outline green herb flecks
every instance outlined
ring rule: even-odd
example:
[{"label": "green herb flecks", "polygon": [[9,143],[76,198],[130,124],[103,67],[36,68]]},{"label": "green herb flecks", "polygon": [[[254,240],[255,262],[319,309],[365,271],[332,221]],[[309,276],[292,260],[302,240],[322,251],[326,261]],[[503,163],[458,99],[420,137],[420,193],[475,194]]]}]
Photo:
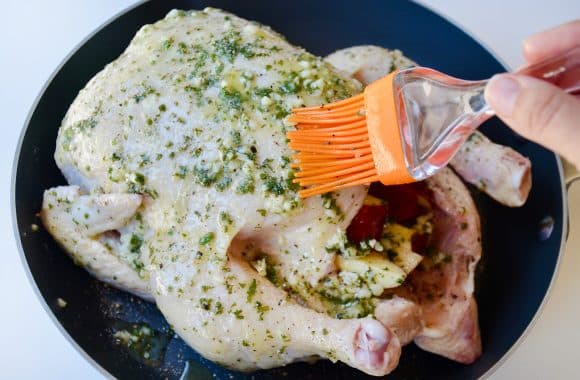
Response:
[{"label": "green herb flecks", "polygon": [[260,177],[264,182],[266,192],[276,195],[283,195],[286,189],[284,185],[284,180],[280,178],[276,178],[270,175],[265,173],[261,173]]},{"label": "green herb flecks", "polygon": [[197,183],[205,187],[208,187],[215,183],[219,179],[220,175],[220,171],[211,170],[210,168],[196,166],[193,170],[193,174],[195,179]]},{"label": "green herb flecks", "polygon": [[199,239],[199,244],[204,246],[207,245],[213,241],[215,237],[215,235],[213,232],[209,232],[205,234]]},{"label": "green herb flecks", "polygon": [[254,181],[252,177],[247,177],[237,186],[236,191],[236,193],[241,194],[249,194],[254,193],[255,189],[255,186]]},{"label": "green herb flecks", "polygon": [[130,252],[134,253],[139,252],[143,243],[143,238],[140,236],[136,234],[132,234],[129,243],[129,248]]},{"label": "green herb flecks", "polygon": [[232,89],[222,88],[220,92],[219,97],[223,104],[225,105],[227,109],[240,110],[242,107],[243,98],[241,93],[237,91]]},{"label": "green herb flecks", "polygon": [[177,172],[174,173],[175,176],[181,179],[184,179],[186,176],[188,172],[188,168],[186,166],[180,165],[177,171]]},{"label": "green herb flecks", "polygon": [[264,318],[264,314],[272,309],[269,306],[265,305],[258,301],[257,300],[255,304],[256,311],[257,311],[259,316],[259,320],[262,321]]},{"label": "green herb flecks", "polygon": [[256,279],[253,279],[249,286],[247,290],[247,301],[248,303],[251,302],[256,292],[257,288],[257,284]]},{"label": "green herb flecks", "polygon": [[133,101],[134,99],[135,103],[139,103],[144,99],[150,95],[154,94],[159,95],[159,93],[151,86],[147,84],[143,83],[142,85],[142,89],[140,92],[133,96]]},{"label": "green herb flecks", "polygon": [[228,62],[233,63],[234,59],[240,54],[246,58],[250,59],[256,56],[255,48],[253,44],[243,44],[240,33],[236,31],[227,32],[221,39],[216,40],[213,44],[216,54],[226,59]]},{"label": "green herb flecks", "polygon": [[161,48],[164,50],[168,50],[172,47],[174,43],[174,39],[172,38],[171,38],[164,40],[161,44]]},{"label": "green herb flecks", "polygon": [[81,120],[67,127],[63,128],[62,133],[62,146],[65,151],[70,151],[72,141],[77,134],[85,134],[96,126],[97,122],[94,118],[87,119]]}]

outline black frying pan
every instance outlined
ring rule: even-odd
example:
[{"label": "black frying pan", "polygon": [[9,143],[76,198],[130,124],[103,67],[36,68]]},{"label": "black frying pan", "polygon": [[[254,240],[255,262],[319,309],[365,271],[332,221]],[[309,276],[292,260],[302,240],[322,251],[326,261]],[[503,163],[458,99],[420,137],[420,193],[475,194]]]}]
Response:
[{"label": "black frying pan", "polygon": [[[31,225],[40,223],[35,215],[40,209],[43,190],[66,182],[53,161],[57,130],[66,111],[78,92],[90,78],[121,53],[140,26],[161,19],[171,8],[198,9],[211,5],[269,25],[286,36],[292,42],[322,56],[340,48],[368,43],[399,49],[418,62],[461,78],[482,79],[504,70],[503,66],[485,49],[464,32],[446,20],[419,5],[405,1],[357,1],[349,2],[296,0],[284,2],[260,1],[175,1],[143,3],[117,17],[84,42],[61,66],[42,92],[29,117],[16,158],[14,185],[14,211],[25,264],[49,311],[72,342],[105,371],[118,378],[179,378],[188,362],[188,377],[198,379],[220,378],[249,379],[250,375],[231,372],[201,358],[181,340],[166,333],[169,328],[156,307],[98,282],[74,264],[43,229],[33,233]],[[493,140],[512,147],[532,159],[534,185],[527,204],[523,208],[512,209],[501,206],[480,193],[473,191],[482,219],[484,255],[477,278],[477,296],[484,355],[472,365],[462,365],[422,351],[412,345],[405,347],[400,365],[391,377],[415,379],[431,378],[464,379],[477,378],[487,373],[505,356],[534,319],[545,297],[555,272],[564,239],[566,214],[560,165],[555,155],[516,136],[495,118],[481,128]],[[114,343],[110,330],[132,322],[145,322],[160,332],[161,341],[169,341],[162,363],[137,361],[126,349]],[[370,377],[343,365],[323,361],[314,365],[300,364],[255,374],[255,379],[275,379],[285,372],[288,378],[364,379]],[[539,238],[541,220],[553,222],[551,235]],[[56,302],[59,297],[69,302],[66,308],[60,308]]]}]

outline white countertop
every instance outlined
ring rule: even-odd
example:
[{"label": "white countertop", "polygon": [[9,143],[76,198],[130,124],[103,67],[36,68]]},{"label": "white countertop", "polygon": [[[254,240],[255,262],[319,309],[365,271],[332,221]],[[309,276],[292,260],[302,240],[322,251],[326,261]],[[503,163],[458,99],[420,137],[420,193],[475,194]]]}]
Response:
[{"label": "white countertop", "polygon": [[[134,0],[52,0],[3,0],[0,33],[0,105],[2,112],[2,137],[0,141],[0,173],[4,179],[0,185],[0,204],[4,213],[0,221],[0,246],[3,259],[0,265],[0,299],[2,303],[0,315],[0,378],[17,379],[100,379],[104,376],[83,358],[57,329],[43,309],[26,277],[15,243],[10,213],[10,182],[14,154],[19,134],[29,110],[46,80],[68,53],[92,31],[113,15],[135,2]],[[569,243],[550,299],[532,331],[498,371],[493,375],[491,379],[563,379],[580,378],[580,327],[580,184],[576,184],[570,192],[570,205],[572,222]],[[580,16],[580,0],[525,1],[490,0],[484,1],[423,0],[433,9],[452,19],[489,47],[512,68],[521,65],[520,42],[526,35]]]}]

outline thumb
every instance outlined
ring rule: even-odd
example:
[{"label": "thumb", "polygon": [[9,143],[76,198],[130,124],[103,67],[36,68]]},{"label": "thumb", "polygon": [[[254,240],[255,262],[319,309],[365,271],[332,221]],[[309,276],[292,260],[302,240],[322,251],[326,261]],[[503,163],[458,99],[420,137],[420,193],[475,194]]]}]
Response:
[{"label": "thumb", "polygon": [[523,75],[509,74],[500,74],[492,77],[485,90],[485,97],[487,102],[501,119],[519,134],[552,150],[562,155],[580,169],[580,100],[556,87],[544,81]]}]

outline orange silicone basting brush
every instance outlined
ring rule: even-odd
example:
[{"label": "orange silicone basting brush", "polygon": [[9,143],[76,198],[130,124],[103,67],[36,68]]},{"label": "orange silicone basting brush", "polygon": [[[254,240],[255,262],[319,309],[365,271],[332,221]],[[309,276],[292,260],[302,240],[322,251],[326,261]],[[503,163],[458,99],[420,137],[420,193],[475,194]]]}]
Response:
[{"label": "orange silicone basting brush", "polygon": [[[493,115],[483,96],[487,81],[468,81],[457,79],[428,68],[416,67],[394,72],[366,87],[363,93],[328,105],[295,109],[288,120],[296,125],[296,130],[287,133],[290,148],[299,151],[294,157],[293,167],[298,169],[294,181],[304,187],[299,193],[302,198],[351,186],[379,181],[386,185],[402,184],[425,179],[446,165],[472,132],[482,123]],[[517,72],[549,81],[569,92],[580,91],[580,46],[564,55],[528,67]]]}]

